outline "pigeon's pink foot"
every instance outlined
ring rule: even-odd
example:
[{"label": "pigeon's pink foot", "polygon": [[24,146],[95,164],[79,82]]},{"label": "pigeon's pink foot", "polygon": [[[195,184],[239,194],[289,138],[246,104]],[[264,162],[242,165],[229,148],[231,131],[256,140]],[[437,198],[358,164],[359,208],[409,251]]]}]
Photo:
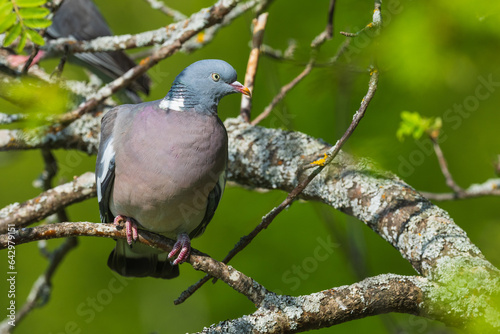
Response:
[{"label": "pigeon's pink foot", "polygon": [[114,219],[114,220],[113,224],[117,226],[121,225],[122,222],[125,222],[126,235],[127,239],[127,243],[130,245],[138,239],[138,232],[137,225],[133,219],[133,218],[128,217],[120,215],[117,215]]},{"label": "pigeon's pink foot", "polygon": [[190,240],[189,236],[185,233],[180,233],[182,234],[179,234],[176,242],[172,250],[168,255],[168,259],[174,257],[178,252],[177,258],[171,264],[176,265],[185,262],[189,256],[191,248]]},{"label": "pigeon's pink foot", "polygon": [[[18,67],[22,65],[23,66],[28,60],[30,56],[18,55],[9,55],[7,58],[9,64],[13,67]],[[43,51],[39,51],[38,53],[33,60],[30,66],[30,67],[39,62],[42,57],[43,57],[44,53]]]}]

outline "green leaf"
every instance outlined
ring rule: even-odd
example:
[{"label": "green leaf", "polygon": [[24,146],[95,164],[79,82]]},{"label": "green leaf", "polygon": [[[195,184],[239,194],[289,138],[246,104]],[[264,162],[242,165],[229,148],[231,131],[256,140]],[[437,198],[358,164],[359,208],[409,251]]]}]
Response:
[{"label": "green leaf", "polygon": [[45,28],[49,27],[52,23],[52,21],[48,19],[43,19],[38,18],[40,19],[29,19],[23,20],[24,25],[30,28],[39,29]]},{"label": "green leaf", "polygon": [[442,122],[441,118],[429,118],[423,117],[417,112],[401,111],[401,118],[402,120],[398,129],[396,133],[397,138],[402,142],[406,136],[411,136],[416,139],[418,139],[425,133],[432,137],[437,137],[442,126]]},{"label": "green leaf", "polygon": [[15,13],[13,11],[12,13],[8,15],[1,21],[0,22],[0,33],[3,33],[13,25],[14,25],[17,19],[17,17]]},{"label": "green leaf", "polygon": [[41,35],[36,31],[28,29],[26,32],[30,40],[34,43],[40,45],[44,45],[45,43],[45,41]]},{"label": "green leaf", "polygon": [[18,54],[22,52],[26,43],[27,39],[27,35],[26,30],[23,30],[21,34],[20,40],[16,49],[16,51]]},{"label": "green leaf", "polygon": [[13,7],[12,2],[8,1],[10,2],[0,4],[0,22],[2,22],[6,16],[8,16],[13,11]]},{"label": "green leaf", "polygon": [[26,8],[27,7],[39,7],[43,5],[48,1],[46,0],[16,0],[16,3],[18,7]]},{"label": "green leaf", "polygon": [[37,7],[33,8],[21,8],[19,11],[20,15],[23,19],[38,18],[43,18],[47,16],[50,12],[50,10],[46,8],[40,7]]},{"label": "green leaf", "polygon": [[16,23],[7,33],[4,40],[4,44],[3,44],[5,47],[8,46],[14,42],[17,37],[19,37],[22,31],[22,27],[20,23]]}]

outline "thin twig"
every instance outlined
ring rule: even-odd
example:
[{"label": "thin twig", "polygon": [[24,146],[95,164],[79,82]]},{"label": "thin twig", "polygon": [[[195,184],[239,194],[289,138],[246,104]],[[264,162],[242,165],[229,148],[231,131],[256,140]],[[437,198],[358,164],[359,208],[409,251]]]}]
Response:
[{"label": "thin twig", "polygon": [[[30,56],[24,65],[22,70],[22,74],[25,75],[27,74],[30,67],[36,57],[40,51],[40,46],[35,44],[33,44],[33,49],[30,55]],[[52,1],[51,8],[51,12],[48,17],[48,19],[52,20],[55,14],[62,4],[64,0],[59,0],[61,1]],[[42,29],[38,31],[38,33],[43,38],[46,32],[46,29]]]},{"label": "thin twig", "polygon": [[335,8],[336,0],[331,0],[330,3],[327,21],[328,22],[327,24],[326,31],[329,39],[333,37],[334,25],[334,12]]},{"label": "thin twig", "polygon": [[382,25],[381,4],[381,0],[375,0],[373,16],[372,21],[359,31],[355,33],[345,32],[342,31],[339,33],[347,37],[357,37],[363,32],[367,30],[375,29],[375,31],[378,31]]},{"label": "thin twig", "polygon": [[310,73],[313,68],[316,61],[318,51],[323,43],[332,38],[333,24],[333,19],[335,4],[335,0],[331,0],[328,13],[327,24],[325,30],[315,37],[311,43],[311,55],[308,63],[302,72],[290,82],[282,87],[277,95],[273,99],[269,105],[265,108],[263,112],[256,117],[251,123],[252,125],[256,125],[268,116],[275,107],[286,95],[293,88]]},{"label": "thin twig", "polygon": [[430,200],[445,201],[461,199],[465,199],[474,198],[485,196],[500,196],[500,179],[490,179],[485,182],[481,184],[473,184],[466,189],[464,189],[460,192],[442,193],[420,192],[423,196]]},{"label": "thin twig", "polygon": [[264,119],[269,116],[271,112],[280,101],[285,97],[288,92],[292,89],[303,79],[310,73],[313,67],[314,62],[310,61],[301,73],[297,76],[291,81],[287,84],[280,88],[280,92],[275,96],[271,102],[251,123],[252,125],[256,125],[260,123]]},{"label": "thin twig", "polygon": [[433,144],[433,147],[438,160],[439,165],[443,175],[445,178],[447,186],[452,189],[454,193],[459,194],[463,192],[463,190],[454,180],[448,168],[448,166],[442,150],[441,149],[439,144],[434,136],[429,136]]},{"label": "thin twig", "polygon": [[152,8],[160,11],[164,14],[171,17],[176,21],[180,21],[184,20],[188,17],[187,16],[176,10],[171,8],[166,5],[161,1],[155,0],[145,0]]},{"label": "thin twig", "polygon": [[30,66],[37,55],[39,53],[40,49],[38,45],[35,45],[30,55],[30,56],[24,65],[22,70],[22,74],[25,75],[27,74]]},{"label": "thin twig", "polygon": [[[245,76],[244,85],[250,89],[253,93],[255,78],[257,71],[258,64],[260,52],[260,46],[262,45],[264,33],[268,17],[268,13],[263,13],[253,20],[253,24],[254,28],[253,30],[252,47],[249,57]],[[250,122],[251,108],[251,98],[242,94],[240,114],[246,122]]]}]

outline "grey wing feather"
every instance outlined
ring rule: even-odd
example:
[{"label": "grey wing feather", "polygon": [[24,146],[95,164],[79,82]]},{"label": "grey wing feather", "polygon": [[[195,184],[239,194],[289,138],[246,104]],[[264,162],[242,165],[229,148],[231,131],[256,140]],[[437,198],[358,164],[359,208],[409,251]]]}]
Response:
[{"label": "grey wing feather", "polygon": [[224,191],[226,180],[225,174],[225,170],[220,176],[218,181],[212,191],[209,193],[205,215],[202,221],[190,234],[190,238],[194,238],[202,235],[210,221],[211,221],[214,215]]},{"label": "grey wing feather", "polygon": [[114,219],[109,207],[109,203],[115,175],[115,153],[113,137],[113,131],[119,107],[110,110],[106,115],[103,116],[101,123],[101,132],[100,143],[96,163],[96,181],[100,215],[102,224],[110,222]]}]

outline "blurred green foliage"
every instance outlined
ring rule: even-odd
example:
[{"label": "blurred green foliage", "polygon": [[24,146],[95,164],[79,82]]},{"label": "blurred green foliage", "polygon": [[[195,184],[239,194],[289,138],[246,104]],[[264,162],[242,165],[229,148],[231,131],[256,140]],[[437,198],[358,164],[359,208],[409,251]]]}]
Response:
[{"label": "blurred green foliage", "polygon": [[[430,143],[426,138],[398,141],[396,135],[403,110],[417,110],[427,118],[441,118],[440,144],[455,180],[463,187],[495,177],[493,163],[500,152],[498,134],[500,95],[500,61],[497,48],[500,40],[499,3],[489,1],[433,1],[387,0],[382,7],[383,26],[377,38],[367,31],[352,40],[350,48],[334,67],[318,67],[288,94],[262,125],[300,131],[333,143],[343,134],[366,91],[369,78],[366,68],[374,62],[380,71],[379,87],[364,118],[344,149],[352,154],[372,159],[383,169],[393,171],[418,190],[438,192],[448,191]],[[113,241],[96,238],[80,238],[80,246],[70,253],[55,275],[51,299],[45,307],[35,311],[17,327],[16,333],[84,333],[107,332],[173,333],[198,331],[207,325],[253,312],[255,308],[247,299],[220,282],[206,285],[182,305],[174,306],[172,302],[183,290],[203,276],[186,265],[181,265],[181,277],[171,281],[117,278],[106,266],[107,257],[113,246]],[[389,272],[412,275],[416,272],[394,249],[362,223],[318,203],[297,202],[286,211],[245,250],[230,263],[269,289],[292,295],[306,294],[358,281],[365,277]],[[262,56],[253,94],[253,114],[261,112],[283,85],[300,73],[309,58],[310,42],[325,27],[329,1],[275,1],[271,6],[263,43],[284,50],[291,38],[297,42],[296,62],[279,61]],[[203,236],[193,241],[193,246],[219,259],[271,209],[282,201],[286,194],[278,191],[260,193],[229,185],[214,219]],[[251,12],[225,27],[206,48],[189,55],[179,53],[159,64],[149,72],[155,83],[148,100],[163,98],[177,73],[192,62],[206,58],[221,58],[232,64],[243,79],[249,52]],[[500,267],[500,222],[498,197],[437,203],[447,211],[493,264]],[[44,167],[39,151],[1,153],[0,206],[35,197],[40,192],[30,185]],[[139,0],[107,1],[96,2],[116,34],[135,33],[168,25],[171,20]],[[392,314],[362,319],[319,331],[323,333],[369,332],[374,333],[443,333],[456,332],[439,323],[407,314]],[[357,32],[372,20],[373,1],[353,0],[336,3],[334,39],[321,47],[318,63],[329,60],[344,40],[339,31]],[[26,298],[33,283],[46,266],[46,260],[39,256],[36,243],[17,247],[17,299],[19,307]],[[94,168],[95,158],[78,152],[55,151],[61,167],[56,182],[63,182]],[[68,208],[72,221],[99,221],[97,201],[93,199]],[[240,99],[232,95],[222,101],[218,111],[222,119],[238,115]],[[210,1],[167,2],[187,15],[210,5]],[[333,244],[329,258],[321,261],[314,257],[315,249],[325,243],[330,236]],[[69,64],[63,74],[66,78],[85,79],[82,69]],[[0,100],[0,112],[23,112],[22,108]],[[46,60],[41,63],[50,73],[58,60]],[[6,268],[7,258],[0,260],[0,269]],[[6,298],[0,297],[0,308],[4,309]],[[61,242],[54,239],[48,246],[55,247]],[[304,275],[296,274],[297,267]]]}]

